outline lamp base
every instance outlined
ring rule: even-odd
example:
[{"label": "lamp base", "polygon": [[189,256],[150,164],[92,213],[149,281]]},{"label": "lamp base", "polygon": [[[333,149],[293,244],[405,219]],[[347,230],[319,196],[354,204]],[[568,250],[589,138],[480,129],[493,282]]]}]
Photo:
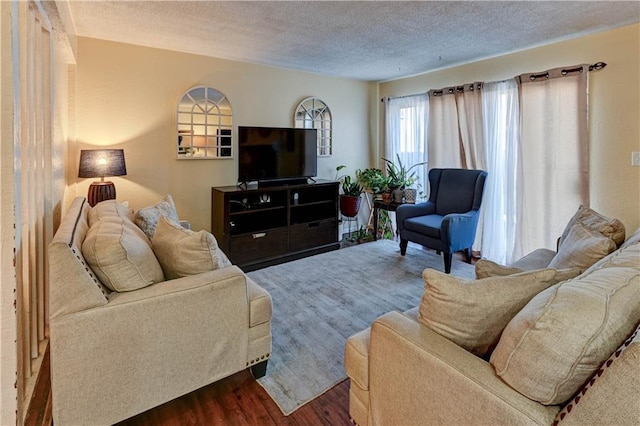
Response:
[{"label": "lamp base", "polygon": [[116,191],[115,186],[112,182],[108,181],[102,182],[94,182],[90,185],[87,198],[88,202],[91,207],[95,206],[99,202],[112,199],[116,199]]}]

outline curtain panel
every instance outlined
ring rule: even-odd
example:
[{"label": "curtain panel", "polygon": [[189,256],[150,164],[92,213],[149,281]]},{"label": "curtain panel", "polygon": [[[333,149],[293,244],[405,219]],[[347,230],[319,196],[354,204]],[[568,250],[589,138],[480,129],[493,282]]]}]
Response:
[{"label": "curtain panel", "polygon": [[513,78],[508,81],[485,83],[482,94],[484,141],[488,174],[485,185],[483,205],[482,240],[481,251],[483,257],[502,264],[508,264],[518,259],[524,255],[522,248],[522,214],[523,206],[522,189],[523,181],[519,123],[520,117],[517,79]]},{"label": "curtain panel", "polygon": [[557,68],[540,73],[530,73],[519,76],[520,86],[520,118],[522,161],[523,226],[521,238],[525,254],[540,247],[556,249],[556,242],[568,221],[580,205],[589,203],[588,184],[588,99],[587,94],[589,65],[579,65],[574,67]]}]

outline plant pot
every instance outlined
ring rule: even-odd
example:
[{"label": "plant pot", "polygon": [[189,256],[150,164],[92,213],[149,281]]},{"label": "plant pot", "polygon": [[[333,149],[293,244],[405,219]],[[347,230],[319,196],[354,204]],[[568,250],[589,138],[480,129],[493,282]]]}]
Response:
[{"label": "plant pot", "polygon": [[408,203],[414,204],[416,202],[417,194],[417,189],[412,188],[408,188],[404,190],[404,194],[405,202]]},{"label": "plant pot", "polygon": [[381,194],[381,198],[384,203],[390,203],[392,195],[392,193],[390,192],[385,192]]},{"label": "plant pot", "polygon": [[392,194],[393,200],[395,203],[402,203],[404,190],[400,189],[395,189]]},{"label": "plant pot", "polygon": [[358,213],[360,207],[361,201],[361,196],[340,195],[340,211],[343,216],[348,217],[355,217]]}]

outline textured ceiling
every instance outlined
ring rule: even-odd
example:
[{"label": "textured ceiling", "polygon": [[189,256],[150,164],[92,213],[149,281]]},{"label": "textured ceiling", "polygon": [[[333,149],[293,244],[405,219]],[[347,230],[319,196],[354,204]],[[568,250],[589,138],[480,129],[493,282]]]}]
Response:
[{"label": "textured ceiling", "polygon": [[329,75],[372,81],[383,81],[469,62],[638,22],[640,18],[640,2],[576,1],[486,1],[472,2],[450,1],[398,2],[394,1],[356,2],[183,1],[71,1],[66,2],[72,18],[76,35],[246,62],[282,67]]}]

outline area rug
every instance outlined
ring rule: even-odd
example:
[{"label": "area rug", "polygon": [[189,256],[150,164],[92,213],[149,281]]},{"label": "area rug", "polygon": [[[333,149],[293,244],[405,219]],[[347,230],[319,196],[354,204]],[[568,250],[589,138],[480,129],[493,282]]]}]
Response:
[{"label": "area rug", "polygon": [[[266,376],[258,380],[286,416],[334,386],[346,377],[343,361],[345,342],[349,336],[370,326],[377,317],[392,310],[403,311],[418,306],[423,292],[424,283],[421,276],[423,270],[428,267],[443,271],[443,258],[417,245],[410,244],[405,257],[400,255],[398,243],[390,240],[379,240],[274,266],[248,273],[250,277],[269,292],[273,301],[272,332],[272,350]],[[451,273],[462,278],[474,278],[474,267],[454,258]]]}]

